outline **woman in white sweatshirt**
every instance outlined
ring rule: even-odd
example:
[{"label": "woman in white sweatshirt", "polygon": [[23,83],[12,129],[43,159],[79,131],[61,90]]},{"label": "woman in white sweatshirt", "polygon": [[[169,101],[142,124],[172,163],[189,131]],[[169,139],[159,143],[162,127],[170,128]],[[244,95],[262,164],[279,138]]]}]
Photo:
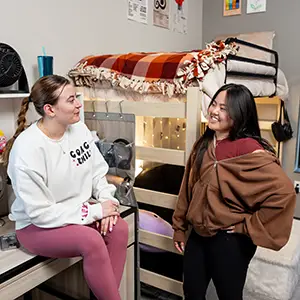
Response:
[{"label": "woman in white sweatshirt", "polygon": [[[14,136],[8,143],[3,155],[4,163],[8,165],[8,172],[16,198],[11,209],[10,219],[16,222],[16,233],[21,244],[28,250],[34,254],[48,257],[60,258],[82,256],[85,277],[88,284],[97,299],[110,300],[121,300],[118,290],[125,262],[128,233],[127,223],[119,217],[119,203],[114,197],[115,187],[108,183],[105,176],[108,170],[107,165],[93,141],[92,135],[84,123],[80,122],[79,112],[82,104],[77,100],[75,89],[66,78],[55,75],[50,75],[39,79],[33,86],[29,97],[23,100],[18,118],[18,127]],[[25,130],[26,114],[31,101],[41,118]]]}]

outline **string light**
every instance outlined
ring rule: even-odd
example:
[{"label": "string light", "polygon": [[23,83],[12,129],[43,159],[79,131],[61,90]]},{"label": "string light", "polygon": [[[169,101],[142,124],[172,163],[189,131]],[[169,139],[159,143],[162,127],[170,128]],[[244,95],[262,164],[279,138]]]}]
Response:
[{"label": "string light", "polygon": [[[181,141],[182,135],[181,137],[180,132],[186,132],[186,122],[185,122],[179,118],[156,118],[159,122],[154,121],[155,117],[152,117],[151,120],[143,120],[144,128],[144,132],[147,136],[148,131],[151,138],[151,141],[147,141],[147,137],[146,139],[141,141],[143,145],[155,148],[156,147],[163,147],[168,145],[170,147],[178,150],[182,149]],[[160,128],[159,132],[155,133],[156,132],[152,130],[158,125],[156,124],[160,124]],[[164,143],[163,140],[168,141],[167,143]],[[167,125],[164,127],[163,129],[163,125]],[[149,133],[148,129],[151,129]],[[152,124],[152,126],[149,125]],[[159,134],[159,139],[158,137]]]}]

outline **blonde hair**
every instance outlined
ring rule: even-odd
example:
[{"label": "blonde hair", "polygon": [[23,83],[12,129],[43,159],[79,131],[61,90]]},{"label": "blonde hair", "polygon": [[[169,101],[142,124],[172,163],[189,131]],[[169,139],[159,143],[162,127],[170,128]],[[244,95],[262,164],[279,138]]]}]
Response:
[{"label": "blonde hair", "polygon": [[15,141],[18,136],[25,130],[26,126],[26,114],[28,110],[30,101],[34,104],[36,112],[43,117],[45,113],[44,111],[44,107],[46,104],[55,105],[63,89],[58,94],[58,89],[67,85],[71,83],[67,78],[57,75],[48,75],[40,78],[33,86],[31,90],[30,96],[25,98],[22,100],[20,112],[19,111],[17,122],[17,128],[15,133],[12,138],[8,140],[1,158],[1,162],[6,166],[8,164],[9,156],[10,152]]}]

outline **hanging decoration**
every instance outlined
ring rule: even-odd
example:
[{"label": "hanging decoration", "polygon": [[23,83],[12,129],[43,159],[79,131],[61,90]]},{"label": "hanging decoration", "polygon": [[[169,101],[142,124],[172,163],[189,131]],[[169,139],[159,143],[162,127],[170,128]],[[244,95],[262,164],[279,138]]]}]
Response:
[{"label": "hanging decoration", "polygon": [[187,29],[188,9],[188,1],[186,0],[172,0],[173,7],[172,12],[173,10],[173,31],[180,33],[185,34],[187,33]]},{"label": "hanging decoration", "polygon": [[241,4],[242,0],[222,0],[224,1],[223,14],[224,16],[228,16],[239,15],[241,14]]}]

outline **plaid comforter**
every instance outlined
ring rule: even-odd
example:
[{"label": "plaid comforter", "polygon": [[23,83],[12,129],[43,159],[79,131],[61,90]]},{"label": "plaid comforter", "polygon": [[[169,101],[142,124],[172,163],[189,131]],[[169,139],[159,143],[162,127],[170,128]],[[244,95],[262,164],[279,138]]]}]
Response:
[{"label": "plaid comforter", "polygon": [[95,82],[105,80],[111,82],[113,87],[119,87],[136,91],[140,93],[157,92],[171,96],[175,94],[185,94],[188,87],[196,81],[201,81],[209,70],[219,64],[225,62],[228,54],[236,54],[238,49],[235,44],[226,45],[223,41],[209,43],[204,50],[200,50],[189,52],[159,53],[140,53],[142,52],[114,55],[109,55],[89,56],[82,59],[74,68],[70,70],[68,75],[74,82],[76,86],[84,86],[93,87]]}]

